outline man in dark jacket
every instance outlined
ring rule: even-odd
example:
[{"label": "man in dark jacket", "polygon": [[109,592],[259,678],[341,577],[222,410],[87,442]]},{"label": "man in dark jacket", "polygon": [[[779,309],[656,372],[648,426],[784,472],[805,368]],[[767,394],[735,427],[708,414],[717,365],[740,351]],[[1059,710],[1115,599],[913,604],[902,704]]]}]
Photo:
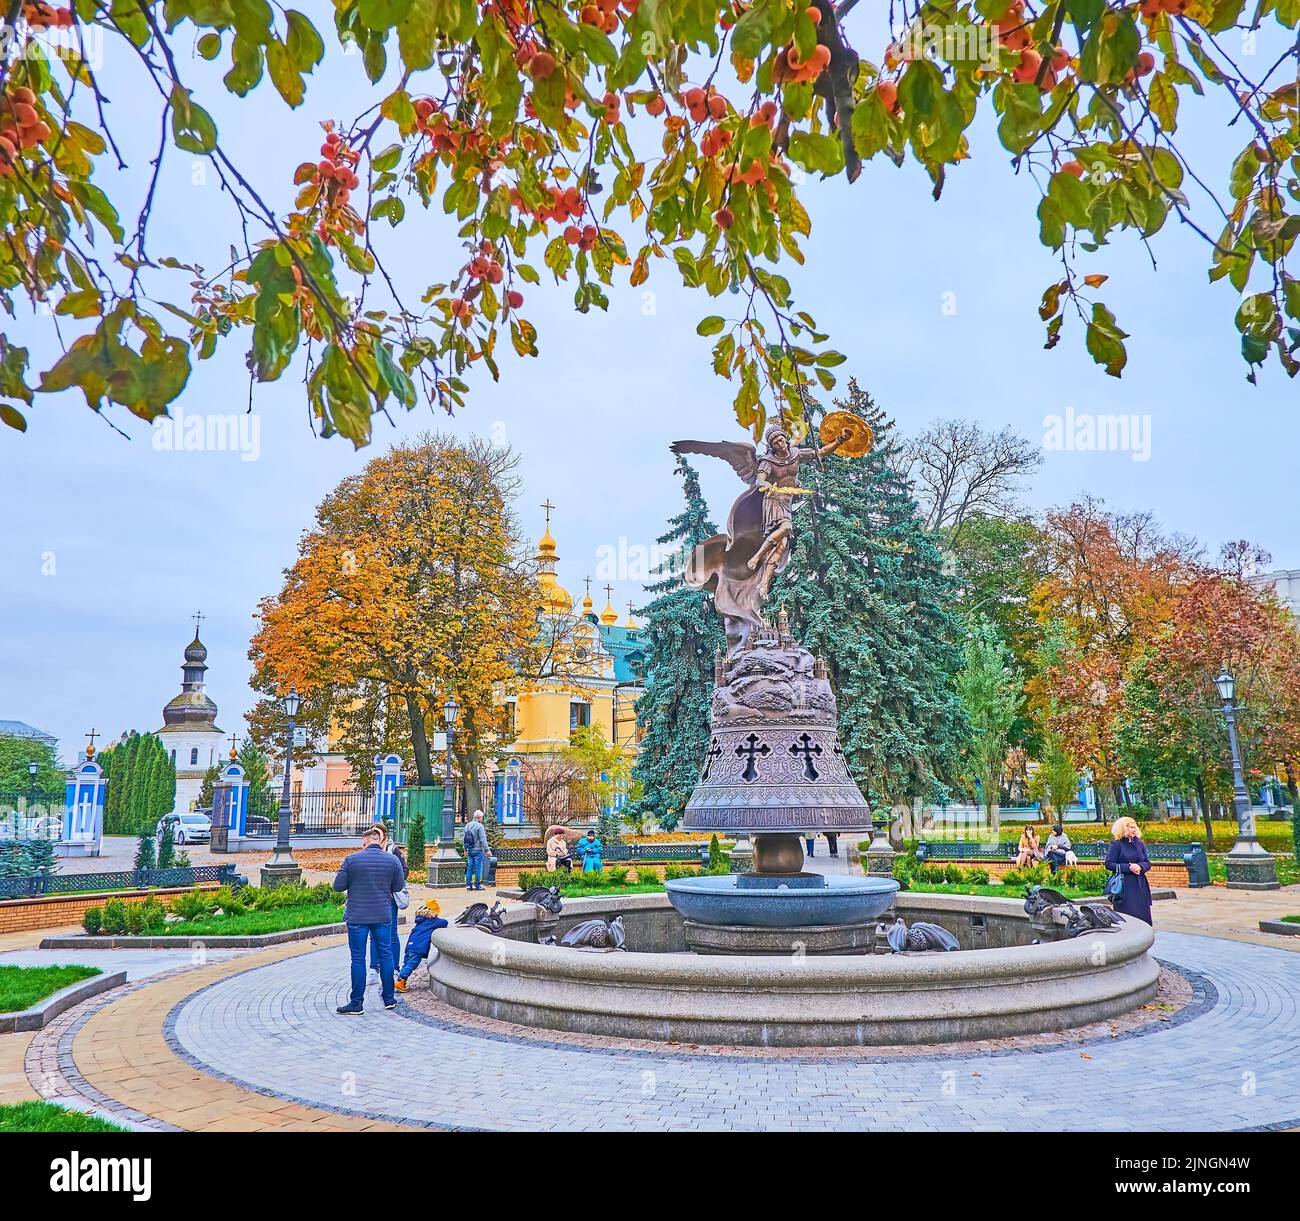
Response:
[{"label": "man in dark jacket", "polygon": [[346,857],[333,883],[335,890],[348,893],[345,916],[351,962],[351,992],[349,1002],[335,1010],[343,1016],[363,1013],[367,944],[374,940],[380,970],[382,999],[385,1009],[396,1009],[390,927],[393,897],[406,884],[400,860],[382,849],[382,832],[376,825],[364,833],[362,850]]}]

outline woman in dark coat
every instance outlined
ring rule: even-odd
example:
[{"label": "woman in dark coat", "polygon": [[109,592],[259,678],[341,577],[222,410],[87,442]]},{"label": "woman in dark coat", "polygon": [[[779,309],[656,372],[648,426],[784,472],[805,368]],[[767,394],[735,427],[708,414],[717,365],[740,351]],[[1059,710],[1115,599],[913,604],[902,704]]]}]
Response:
[{"label": "woman in dark coat", "polygon": [[1117,911],[1152,925],[1152,899],[1147,874],[1151,866],[1146,848],[1140,836],[1138,825],[1132,818],[1125,817],[1115,820],[1112,829],[1114,838],[1106,853],[1105,864],[1108,872],[1118,872],[1122,879],[1122,893],[1112,897],[1112,906]]}]

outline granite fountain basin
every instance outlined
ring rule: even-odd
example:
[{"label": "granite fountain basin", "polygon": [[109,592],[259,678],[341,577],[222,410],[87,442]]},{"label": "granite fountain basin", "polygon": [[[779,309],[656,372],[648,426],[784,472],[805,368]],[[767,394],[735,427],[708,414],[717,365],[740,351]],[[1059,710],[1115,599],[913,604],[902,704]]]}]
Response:
[{"label": "granite fountain basin", "polygon": [[[529,903],[508,906],[500,935],[454,926],[436,931],[427,978],[435,999],[483,1018],[579,1034],[683,1043],[801,1047],[959,1042],[1067,1029],[1117,1016],[1151,1000],[1158,989],[1159,966],[1149,953],[1155,936],[1150,925],[1131,919],[1116,928],[1064,940],[1045,940],[1017,900],[937,894],[898,893],[886,918],[937,922],[959,939],[961,952],[839,955],[706,955],[689,952],[683,916],[661,892],[566,901],[558,918]],[[594,917],[623,919],[628,934],[626,951],[602,952],[537,943]]]},{"label": "granite fountain basin", "polygon": [[684,919],[707,925],[743,926],[766,929],[864,924],[875,921],[891,906],[899,889],[899,882],[889,878],[824,876],[816,874],[773,875],[736,874],[717,876],[699,876],[670,881],[665,885],[669,901]]}]

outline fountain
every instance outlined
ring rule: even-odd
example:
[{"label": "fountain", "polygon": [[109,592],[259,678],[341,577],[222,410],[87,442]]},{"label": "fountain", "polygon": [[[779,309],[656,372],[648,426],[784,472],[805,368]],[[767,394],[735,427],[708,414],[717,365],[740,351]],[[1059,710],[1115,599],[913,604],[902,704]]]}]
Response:
[{"label": "fountain", "polygon": [[825,663],[793,640],[783,611],[771,625],[761,615],[772,581],[788,555],[799,464],[833,451],[850,457],[870,449],[870,429],[856,417],[837,411],[824,418],[819,449],[796,449],[781,428],[769,429],[764,456],[748,443],[677,442],[672,449],[724,458],[749,486],[732,507],[727,532],[697,546],[687,566],[686,582],[710,593],[727,629],[727,654],[716,659],[709,748],[681,824],[687,829],[754,838],[752,870],[670,881],[663,892],[546,903],[549,892],[505,909],[494,930],[438,929],[429,974],[433,994],[446,1003],[489,1018],[569,1032],[681,1042],[791,1046],[879,1045],[970,1040],[1065,1029],[1125,1013],[1155,996],[1159,974],[1150,927],[1133,919],[1114,926],[1040,899],[1026,906],[1011,899],[901,893],[893,877],[825,876],[803,870],[802,832],[859,833],[872,829],[871,812],[848,771],[836,729],[836,702]]}]

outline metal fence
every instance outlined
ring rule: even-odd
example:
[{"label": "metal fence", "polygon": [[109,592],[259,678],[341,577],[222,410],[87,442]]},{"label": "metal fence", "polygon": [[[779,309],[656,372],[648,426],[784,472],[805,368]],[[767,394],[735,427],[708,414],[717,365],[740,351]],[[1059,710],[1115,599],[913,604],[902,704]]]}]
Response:
[{"label": "metal fence", "polygon": [[0,792],[0,841],[40,839],[57,840],[61,838],[66,798],[64,793],[29,792]]},{"label": "metal fence", "polygon": [[164,887],[176,888],[189,887],[212,882],[237,885],[239,880],[234,863],[217,866],[177,867],[162,869],[129,870],[107,873],[46,875],[0,878],[0,899],[9,899],[92,892]]},{"label": "metal fence", "polygon": [[[290,795],[290,833],[294,835],[327,836],[359,836],[372,822],[373,796],[359,791],[339,791],[335,792],[301,792]],[[247,836],[274,838],[277,834],[280,800],[279,792],[265,791],[251,795],[245,827]]]},{"label": "metal fence", "polygon": [[[602,859],[606,864],[643,861],[659,863],[663,862],[686,861],[697,863],[709,853],[709,842],[678,842],[662,844],[607,844],[603,846]],[[545,850],[540,847],[505,847],[494,850],[494,855],[502,864],[542,864],[546,861]]]}]

